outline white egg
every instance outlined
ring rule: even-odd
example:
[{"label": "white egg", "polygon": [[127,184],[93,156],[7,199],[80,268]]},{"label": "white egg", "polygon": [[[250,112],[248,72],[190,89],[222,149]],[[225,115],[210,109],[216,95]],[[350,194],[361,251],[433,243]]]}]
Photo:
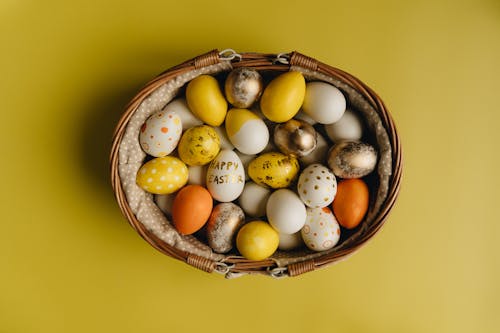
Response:
[{"label": "white egg", "polygon": [[304,242],[309,249],[316,251],[324,251],[333,248],[338,242],[340,238],[340,227],[334,215],[330,209],[326,207],[321,208],[307,208],[307,216],[305,224],[301,230],[301,234]]},{"label": "white egg", "polygon": [[227,136],[225,128],[221,126],[217,127],[214,127],[214,128],[218,135],[220,140],[220,147],[221,151],[223,149],[233,150],[235,148]]},{"label": "white egg", "polygon": [[271,194],[270,190],[254,183],[255,182],[247,182],[244,187],[243,191],[239,198],[239,204],[240,206],[246,214],[252,217],[260,217],[266,215],[266,206],[268,199]]},{"label": "white egg", "polygon": [[299,177],[297,189],[301,199],[308,207],[317,208],[325,207],[333,202],[337,191],[337,184],[335,176],[327,167],[319,164],[312,164],[303,170]]},{"label": "white egg", "polygon": [[281,250],[286,251],[292,250],[298,248],[304,244],[302,238],[301,233],[300,231],[292,234],[279,234],[279,244],[278,248]]},{"label": "white egg", "polygon": [[243,164],[244,168],[245,176],[245,180],[249,180],[250,179],[248,175],[248,166],[251,161],[256,158],[256,155],[247,155],[242,153],[237,150],[235,152],[238,156]]},{"label": "white egg", "polygon": [[297,119],[302,120],[312,125],[316,124],[317,122],[302,110],[300,110],[294,118]]},{"label": "white egg", "polygon": [[198,185],[205,186],[206,183],[207,165],[198,166],[194,165],[196,166],[188,166],[188,184],[193,185]]},{"label": "white egg", "polygon": [[306,166],[314,163],[318,163],[322,164],[326,161],[328,153],[329,147],[328,143],[323,136],[318,133],[317,134],[317,143],[316,147],[312,152],[305,156],[299,158],[302,165]]},{"label": "white egg", "polygon": [[324,82],[311,82],[306,84],[306,91],[303,104],[303,109],[305,113],[319,123],[324,124],[330,124],[339,120],[345,111],[346,107],[346,101],[344,96],[340,90],[334,86]]},{"label": "white egg", "polygon": [[250,155],[256,154],[262,151],[267,145],[269,141],[269,131],[263,120],[250,111],[245,109],[232,109],[228,111],[225,122],[226,133],[230,141],[236,149],[245,154]]},{"label": "white egg", "polygon": [[288,189],[279,189],[271,194],[267,202],[266,209],[266,214],[270,224],[274,228],[280,233],[285,234],[292,234],[299,231],[304,225],[306,217],[306,209],[303,203],[297,195],[292,191]]},{"label": "white egg", "polygon": [[351,110],[347,109],[341,118],[337,122],[330,124],[324,126],[327,134],[330,139],[335,142],[342,140],[358,140],[362,138],[363,132],[363,127],[362,122],[359,116]]},{"label": "white egg", "polygon": [[165,111],[172,111],[177,113],[181,119],[184,131],[190,128],[196,126],[201,125],[204,123],[194,115],[190,110],[185,99],[183,98],[178,98],[173,100],[169,103],[162,109]]},{"label": "white egg", "polygon": [[167,194],[157,194],[153,197],[157,205],[162,212],[168,215],[171,215],[172,210],[173,202],[177,193],[176,191],[175,193]]},{"label": "white egg", "polygon": [[229,202],[238,198],[242,192],[245,184],[244,166],[236,153],[231,150],[222,150],[210,163],[208,166],[206,179],[207,189],[215,200],[222,202]]},{"label": "white egg", "polygon": [[157,157],[163,157],[169,155],[176,147],[180,139],[182,132],[182,124],[181,119],[178,114],[172,111],[159,111],[150,116],[142,126],[140,130],[139,141],[142,148],[147,154]]}]

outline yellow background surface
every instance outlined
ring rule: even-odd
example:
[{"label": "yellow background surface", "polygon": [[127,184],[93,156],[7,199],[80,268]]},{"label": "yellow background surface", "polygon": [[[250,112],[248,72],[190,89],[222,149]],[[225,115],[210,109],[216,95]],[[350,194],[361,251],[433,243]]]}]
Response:
[{"label": "yellow background surface", "polygon": [[[499,178],[500,4],[497,0],[467,1],[207,1],[56,1],[0,0],[0,135],[1,141],[0,332],[222,332],[498,332],[500,328],[500,249]],[[118,210],[109,182],[107,162],[113,128],[127,102],[143,84],[163,70],[211,49],[232,47],[237,50],[277,53],[296,50],[355,74],[382,95],[397,124],[405,150],[404,181],[399,199],[383,231],[353,257],[339,264],[292,279],[274,280],[260,275],[225,281],[221,275],[203,273],[157,252],[134,232]]]}]

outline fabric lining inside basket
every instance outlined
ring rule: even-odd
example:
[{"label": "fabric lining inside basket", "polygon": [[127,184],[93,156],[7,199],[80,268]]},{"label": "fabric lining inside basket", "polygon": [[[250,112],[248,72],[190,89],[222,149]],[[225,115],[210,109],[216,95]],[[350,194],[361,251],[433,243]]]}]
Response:
[{"label": "fabric lining inside basket", "polygon": [[[203,74],[214,74],[232,70],[232,65],[228,60],[218,64],[205,67],[182,74],[162,85],[143,100],[129,121],[119,148],[119,174],[128,203],[132,211],[140,222],[153,234],[171,246],[215,261],[224,261],[228,256],[215,253],[207,246],[193,236],[183,236],[178,233],[154,202],[152,194],[146,192],[136,185],[136,176],[137,172],[144,162],[146,155],[140,147],[138,138],[140,129],[142,125],[150,115],[160,110],[178,94],[180,88],[197,76]],[[351,87],[334,78],[300,67],[293,66],[290,70],[301,71],[308,80],[319,80],[331,83],[341,90],[346,96],[349,102],[349,106],[362,114],[369,129],[374,134],[378,146],[379,158],[377,170],[379,183],[376,199],[372,201],[368,212],[362,224],[354,234],[332,249],[321,252],[314,252],[306,250],[285,252],[279,250],[271,257],[280,267],[305,260],[314,258],[337,251],[347,246],[356,238],[366,232],[369,223],[378,212],[387,196],[392,166],[392,153],[388,135],[375,109],[367,102],[363,96]]]}]

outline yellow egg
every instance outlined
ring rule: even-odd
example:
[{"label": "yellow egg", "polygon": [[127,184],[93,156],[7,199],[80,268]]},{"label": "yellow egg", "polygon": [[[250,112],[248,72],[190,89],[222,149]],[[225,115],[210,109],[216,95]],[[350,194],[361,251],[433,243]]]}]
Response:
[{"label": "yellow egg", "polygon": [[205,165],[215,158],[219,152],[220,148],[220,139],[214,128],[206,125],[200,125],[189,129],[182,135],[178,147],[179,158],[180,157],[182,161],[191,166],[198,165]]},{"label": "yellow egg", "polygon": [[299,165],[298,160],[294,157],[275,152],[270,152],[261,155],[249,163],[248,171],[249,177],[256,183],[263,186],[268,186],[272,188],[283,188],[288,187],[297,176],[299,169]]},{"label": "yellow egg", "polygon": [[280,123],[288,121],[296,115],[303,103],[306,89],[305,79],[301,73],[296,71],[291,71],[280,75],[270,82],[265,89],[261,98],[260,106],[263,114],[271,121]]},{"label": "yellow egg", "polygon": [[267,223],[262,221],[252,221],[243,226],[238,233],[236,243],[238,250],[244,257],[250,260],[262,260],[272,255],[278,247],[279,241],[279,233]]},{"label": "yellow egg", "polygon": [[249,155],[253,155],[259,153],[267,146],[269,139],[269,131],[264,121],[252,112],[246,109],[231,109],[227,114],[225,125],[227,135],[232,144],[242,153]]},{"label": "yellow egg", "polygon": [[227,112],[228,104],[224,97],[217,80],[213,77],[209,75],[200,75],[189,82],[186,91],[186,97],[187,103],[191,111],[200,119],[205,123],[214,126],[220,126],[224,121]]},{"label": "yellow egg", "polygon": [[148,192],[156,194],[169,194],[175,192],[186,184],[188,179],[188,170],[186,165],[182,161],[177,158],[168,156],[153,159],[144,164],[139,170],[136,177],[136,183],[143,189]]}]

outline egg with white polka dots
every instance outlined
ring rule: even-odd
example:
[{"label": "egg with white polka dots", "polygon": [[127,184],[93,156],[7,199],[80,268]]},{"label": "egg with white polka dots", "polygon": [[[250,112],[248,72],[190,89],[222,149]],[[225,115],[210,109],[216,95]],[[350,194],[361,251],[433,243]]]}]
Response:
[{"label": "egg with white polka dots", "polygon": [[156,194],[169,194],[178,190],[186,184],[188,179],[188,168],[180,159],[169,156],[153,158],[142,166],[137,173],[136,182],[139,187],[148,192]]},{"label": "egg with white polka dots", "polygon": [[334,174],[326,167],[320,164],[312,164],[303,170],[299,177],[297,188],[299,196],[306,206],[313,208],[318,208],[325,207],[332,203],[335,197],[337,190],[337,183]]},{"label": "egg with white polka dots", "polygon": [[182,132],[182,125],[181,118],[174,111],[159,111],[149,117],[140,129],[139,140],[142,149],[148,154],[155,157],[162,157],[171,153],[176,147],[180,139]]},{"label": "egg with white polka dots", "polygon": [[312,208],[308,207],[306,221],[303,228],[301,230],[302,239],[308,248],[314,251],[324,251],[333,248],[338,242],[340,238],[340,227],[334,215],[330,209],[326,207],[320,208]]}]

